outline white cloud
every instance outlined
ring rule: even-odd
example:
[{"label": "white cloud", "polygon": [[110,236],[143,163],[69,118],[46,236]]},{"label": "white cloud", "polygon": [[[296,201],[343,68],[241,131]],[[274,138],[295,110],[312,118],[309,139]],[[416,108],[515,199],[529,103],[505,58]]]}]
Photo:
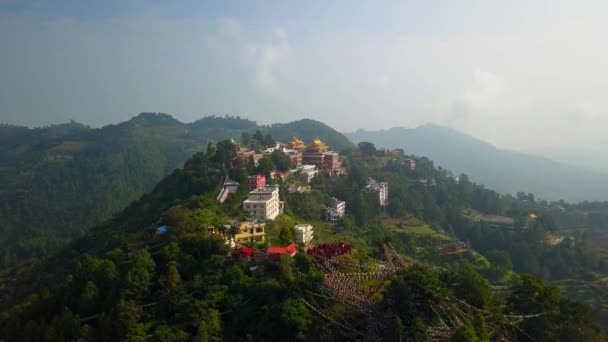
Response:
[{"label": "white cloud", "polygon": [[275,90],[279,87],[279,82],[278,69],[280,64],[286,57],[289,51],[289,45],[287,33],[282,29],[276,29],[273,33],[273,42],[261,44],[255,48],[257,61],[254,84],[263,90],[271,92]]},{"label": "white cloud", "polygon": [[505,85],[504,79],[500,76],[487,71],[483,71],[477,68],[473,72],[473,82],[470,88],[466,90],[463,97],[463,101],[471,107],[476,108],[483,108],[491,104],[500,96],[504,89]]},{"label": "white cloud", "polygon": [[194,16],[187,19],[165,16],[157,11],[89,22],[8,15],[0,16],[0,41],[2,45],[0,68],[0,120],[28,124],[47,124],[72,118],[97,125],[123,120],[141,111],[166,111],[188,121],[209,114],[235,113],[264,122],[295,119],[306,116],[320,119],[342,130],[351,130],[361,127],[375,129],[401,125],[410,126],[431,122],[452,126],[505,147],[543,146],[565,144],[608,145],[608,99],[604,93],[608,84],[608,36],[604,34],[608,28],[601,17],[597,22],[575,22],[570,19],[543,21],[531,14],[525,30],[508,25],[511,17],[506,15],[494,24],[480,12],[478,20],[494,30],[478,30],[473,17],[464,33],[457,27],[444,26],[442,32],[419,32],[418,27],[400,28],[399,24],[375,30],[344,28],[336,23],[330,30],[289,20],[255,25],[245,19],[226,17],[201,19]]}]

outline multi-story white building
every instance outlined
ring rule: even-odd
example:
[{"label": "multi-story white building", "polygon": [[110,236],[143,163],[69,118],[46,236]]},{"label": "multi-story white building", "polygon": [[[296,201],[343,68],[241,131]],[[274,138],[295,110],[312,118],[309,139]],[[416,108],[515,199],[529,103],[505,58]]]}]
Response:
[{"label": "multi-story white building", "polygon": [[314,235],[313,226],[309,224],[296,224],[298,225],[294,226],[295,240],[297,243],[301,243],[307,246],[314,237]]},{"label": "multi-story white building", "polygon": [[311,181],[318,172],[318,171],[315,165],[300,165],[292,172],[295,174],[299,175],[302,179],[308,183],[312,182]]},{"label": "multi-story white building", "polygon": [[249,213],[252,218],[263,221],[266,220],[271,220],[283,212],[284,203],[279,200],[279,190],[278,186],[267,186],[250,192],[248,199],[243,202],[243,210]]},{"label": "multi-story white building", "polygon": [[326,220],[332,227],[336,227],[338,224],[339,219],[343,217],[345,213],[345,209],[346,203],[335,198],[334,197],[335,202],[336,203],[332,206],[326,208],[326,217],[325,215]]},{"label": "multi-story white building", "polygon": [[380,206],[386,206],[388,203],[388,182],[378,182],[370,178],[367,186],[365,189],[366,192],[374,194],[377,194]]}]

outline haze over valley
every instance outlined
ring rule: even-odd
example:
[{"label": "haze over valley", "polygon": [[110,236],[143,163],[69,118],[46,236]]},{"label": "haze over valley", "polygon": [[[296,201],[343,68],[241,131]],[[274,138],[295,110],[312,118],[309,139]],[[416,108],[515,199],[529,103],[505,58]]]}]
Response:
[{"label": "haze over valley", "polygon": [[0,0],[0,342],[227,341],[522,341],[608,341],[608,107],[607,2],[529,1],[345,1],[214,1],[108,0],[103,2],[23,0]]}]

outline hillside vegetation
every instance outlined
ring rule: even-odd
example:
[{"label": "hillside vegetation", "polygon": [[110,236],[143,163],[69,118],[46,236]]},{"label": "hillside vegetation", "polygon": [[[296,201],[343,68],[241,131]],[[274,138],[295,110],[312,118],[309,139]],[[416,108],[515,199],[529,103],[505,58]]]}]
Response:
[{"label": "hillside vegetation", "polygon": [[[427,157],[433,160],[439,165],[456,173],[465,173],[475,181],[501,192],[514,194],[520,191],[532,193],[545,200],[556,200],[577,201],[608,200],[608,173],[587,170],[571,164],[557,162],[541,157],[496,148],[490,144],[454,130],[434,125],[426,125],[415,128],[393,128],[388,130],[372,131],[361,130],[345,135],[354,142],[369,141],[381,147],[401,147],[409,153]],[[577,159],[578,155],[572,155],[571,159]]]},{"label": "hillside vegetation", "polygon": [[143,113],[125,122],[96,129],[73,123],[33,129],[4,125],[0,127],[0,270],[33,257],[43,257],[76,237],[81,236],[91,227],[108,219],[146,192],[150,191],[161,179],[183,164],[193,154],[204,149],[208,142],[232,138],[238,141],[244,131],[252,135],[259,127],[264,133],[268,130],[281,139],[291,139],[293,134],[311,140],[314,132],[341,148],[353,147],[347,138],[323,124],[312,120],[304,120],[294,123],[260,127],[254,122],[236,117],[206,117],[189,124],[183,123],[166,114]]},{"label": "hillside vegetation", "polygon": [[[227,156],[231,155],[231,142],[224,141],[194,155],[181,169],[174,171],[153,189],[112,219],[98,226],[39,266],[4,275],[1,285],[0,339],[24,341],[142,341],[211,341],[244,339],[253,341],[320,340],[492,341],[497,340],[542,341],[602,341],[604,337],[596,313],[586,305],[568,299],[557,287],[543,283],[529,275],[515,275],[526,266],[518,263],[523,257],[509,247],[521,242],[532,253],[524,259],[558,268],[544,257],[550,250],[539,237],[555,229],[549,204],[499,194],[468,181],[463,175],[458,183],[448,171],[435,168],[430,160],[418,157],[416,169],[411,170],[400,156],[380,156],[362,161],[357,152],[345,161],[347,174],[333,177],[321,175],[314,177],[310,193],[288,193],[288,180],[275,179],[285,203],[285,213],[267,223],[268,241],[252,244],[253,248],[263,250],[269,244],[286,244],[292,241],[291,226],[304,222],[315,225],[315,244],[335,242],[352,246],[352,251],[339,258],[309,256],[301,246],[294,258],[284,254],[278,261],[247,261],[231,256],[223,238],[209,234],[209,227],[244,218],[239,206],[245,195],[244,182],[248,175],[266,171],[262,162],[257,169],[252,165],[229,170],[231,178],[241,182],[241,190],[221,205],[215,201]],[[466,208],[518,218],[511,228],[499,230],[461,216]],[[341,220],[339,229],[332,229],[322,222],[324,203],[333,196],[346,201],[347,213]],[[361,191],[370,177],[390,183],[389,206],[379,207],[378,198]],[[473,240],[472,247],[456,254],[440,253],[445,243],[458,243],[458,238]],[[585,259],[574,245],[563,245],[562,263]],[[164,223],[171,231],[158,235],[155,228]],[[532,209],[538,214],[534,221],[523,220]],[[494,239],[504,233],[504,240]]]}]

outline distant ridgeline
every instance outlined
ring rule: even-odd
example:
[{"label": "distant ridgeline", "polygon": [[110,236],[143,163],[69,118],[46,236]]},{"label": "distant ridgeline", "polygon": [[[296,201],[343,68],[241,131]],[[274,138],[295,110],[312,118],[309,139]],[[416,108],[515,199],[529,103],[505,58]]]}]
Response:
[{"label": "distant ridgeline", "polygon": [[465,173],[474,181],[501,192],[514,194],[519,191],[533,193],[538,197],[548,200],[583,201],[608,201],[608,174],[585,169],[577,166],[577,159],[582,157],[572,154],[570,164],[558,162],[541,157],[498,148],[488,143],[452,129],[435,125],[424,125],[416,128],[392,128],[387,130],[371,131],[360,130],[345,135],[354,142],[369,141],[380,147],[403,148],[409,153],[428,157],[438,165],[458,173]]},{"label": "distant ridgeline", "polygon": [[606,272],[606,258],[582,235],[561,229],[556,214],[570,220],[588,208],[541,202],[528,195],[504,196],[469,181],[465,175],[455,176],[426,159],[403,155],[402,150],[377,150],[373,144],[364,143],[337,156],[330,149],[339,150],[327,140],[303,136],[277,144],[274,135],[261,131],[244,133],[236,142],[224,140],[209,144],[144,195],[106,222],[93,228],[49,258],[16,268],[2,275],[0,289],[0,341],[141,341],[212,341],[246,339],[254,341],[317,340],[494,341],[600,341],[606,339],[596,312],[585,304],[568,299],[558,288],[518,272],[528,272],[552,280],[570,278],[582,281]]},{"label": "distant ridgeline", "polygon": [[354,147],[345,137],[324,124],[310,120],[259,128],[254,121],[232,116],[209,116],[188,124],[180,122],[168,114],[156,113],[143,113],[127,121],[95,129],[74,122],[34,129],[7,125],[0,125],[0,222],[0,270],[36,258],[44,257],[75,237],[81,236],[91,227],[110,218],[146,192],[195,153],[204,150],[208,143],[230,138],[240,140],[242,133],[254,134],[258,127],[263,133],[272,132],[273,136],[289,139],[294,135],[309,139],[319,136],[340,150]]}]

